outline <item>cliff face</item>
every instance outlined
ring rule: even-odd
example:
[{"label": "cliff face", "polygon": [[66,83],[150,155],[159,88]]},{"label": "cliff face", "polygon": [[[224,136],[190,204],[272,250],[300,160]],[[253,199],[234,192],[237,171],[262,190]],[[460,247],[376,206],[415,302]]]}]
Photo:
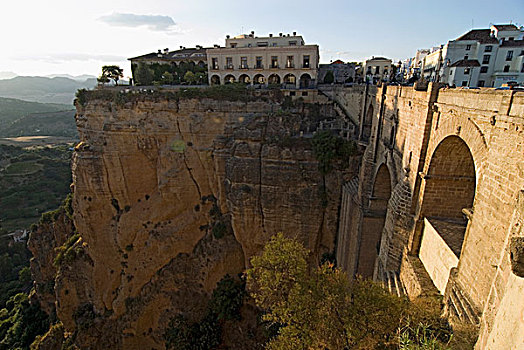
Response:
[{"label": "cliff face", "polygon": [[[298,135],[315,129],[319,121],[336,117],[331,107],[301,105],[284,112],[278,101],[268,98],[247,102],[201,99],[144,98],[119,104],[101,99],[93,99],[77,105],[77,125],[82,143],[75,152],[73,168],[74,190],[74,223],[82,238],[75,243],[76,259],[60,266],[55,285],[57,314],[67,331],[77,330],[77,344],[83,348],[145,349],[163,347],[163,332],[171,316],[181,312],[193,318],[202,313],[210,293],[223,275],[241,273],[249,263],[249,258],[260,251],[267,240],[278,231],[298,238],[310,248],[314,259],[334,248],[342,174],[336,171],[322,179],[308,139]],[[329,205],[323,206],[320,197],[324,181]]]}]

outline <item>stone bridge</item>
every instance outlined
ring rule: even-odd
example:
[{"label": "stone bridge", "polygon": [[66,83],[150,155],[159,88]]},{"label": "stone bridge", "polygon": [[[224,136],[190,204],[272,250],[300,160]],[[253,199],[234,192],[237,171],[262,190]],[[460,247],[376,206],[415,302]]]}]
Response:
[{"label": "stone bridge", "polygon": [[523,259],[524,187],[524,93],[507,90],[479,89],[474,90],[446,89],[430,84],[426,90],[418,91],[412,87],[392,86],[364,86],[329,88],[323,91],[358,122],[357,135],[365,150],[358,176],[344,185],[342,199],[337,248],[337,262],[351,277],[358,275],[396,283],[412,298],[428,293],[443,294],[445,303],[445,310],[448,315],[480,326],[480,334],[476,349],[514,349],[524,346],[524,280],[522,272]]}]

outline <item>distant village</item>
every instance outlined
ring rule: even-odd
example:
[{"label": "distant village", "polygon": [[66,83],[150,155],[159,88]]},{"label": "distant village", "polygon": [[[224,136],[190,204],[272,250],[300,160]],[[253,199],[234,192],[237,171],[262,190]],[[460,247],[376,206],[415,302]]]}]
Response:
[{"label": "distant village", "polygon": [[327,64],[319,64],[319,46],[315,44],[306,44],[303,37],[297,33],[262,36],[256,36],[254,32],[233,37],[226,36],[225,46],[203,47],[198,45],[193,48],[180,47],[177,51],[167,49],[131,58],[132,85],[219,85],[233,83],[249,84],[256,88],[275,86],[288,89],[301,89],[314,88],[319,84],[349,84],[358,83],[379,84],[383,83],[412,84],[417,81],[438,82],[450,87],[478,88],[482,87],[501,88],[511,88],[524,85],[524,27],[513,24],[496,24],[487,29],[473,29],[457,38],[437,47],[417,50],[414,57],[395,62],[385,57],[372,57],[363,62],[345,62],[337,60]]}]

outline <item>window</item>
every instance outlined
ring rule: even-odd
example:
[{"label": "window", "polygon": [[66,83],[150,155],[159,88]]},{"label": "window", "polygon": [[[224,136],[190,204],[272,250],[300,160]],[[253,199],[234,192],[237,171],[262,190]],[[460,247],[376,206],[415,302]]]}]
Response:
[{"label": "window", "polygon": [[509,52],[508,50],[506,57],[506,61],[511,61],[513,57],[513,52],[511,49]]},{"label": "window", "polygon": [[471,49],[471,45],[469,44],[467,45],[466,46],[466,50],[469,51]]},{"label": "window", "polygon": [[464,73],[465,75],[469,75],[470,73],[470,69],[471,68],[468,67],[464,68]]},{"label": "window", "polygon": [[257,46],[260,47],[266,47],[268,46],[268,42],[257,42]]},{"label": "window", "polygon": [[291,91],[290,94],[290,96],[296,96],[296,92],[295,91]]},{"label": "window", "polygon": [[271,68],[278,68],[278,57],[276,56],[272,56],[271,59]]},{"label": "window", "polygon": [[376,67],[375,68],[375,73],[376,75],[380,74],[380,67],[378,66]]},{"label": "window", "polygon": [[308,55],[304,55],[303,58],[303,68],[310,68],[310,56]]},{"label": "window", "polygon": [[233,66],[232,57],[226,57],[226,69],[233,69]]},{"label": "window", "polygon": [[514,40],[514,37],[509,37],[508,40]]},{"label": "window", "polygon": [[258,69],[262,69],[263,67],[263,61],[261,56],[257,56],[256,59],[256,63],[255,68]]},{"label": "window", "polygon": [[303,91],[302,94],[302,96],[308,96],[308,92],[307,91]]},{"label": "window", "polygon": [[492,52],[492,46],[490,45],[488,45],[486,46],[484,51],[487,52]]},{"label": "window", "polygon": [[521,69],[521,73],[524,73],[524,64],[523,62]]},{"label": "window", "polygon": [[485,55],[483,56],[483,60],[482,64],[489,64],[490,60],[490,55]]},{"label": "window", "polygon": [[488,71],[488,67],[486,66],[482,66],[480,70],[480,73],[487,73]]},{"label": "window", "polygon": [[240,68],[243,69],[248,69],[247,57],[241,57],[241,64]]},{"label": "window", "polygon": [[467,81],[462,81],[461,85],[464,87],[465,86],[467,86]]},{"label": "window", "polygon": [[294,56],[287,56],[286,64],[286,68],[294,68]]},{"label": "window", "polygon": [[485,81],[483,80],[479,80],[478,83],[478,87],[484,87],[485,85]]},{"label": "window", "polygon": [[505,67],[504,65],[503,72],[509,72],[510,67],[511,66],[507,65]]},{"label": "window", "polygon": [[469,55],[466,54],[464,57],[464,60],[468,60],[469,56]]},{"label": "window", "polygon": [[296,46],[297,44],[297,42],[295,41],[289,41],[289,46]]},{"label": "window", "polygon": [[237,43],[231,43],[230,46],[232,48],[236,48],[237,47]]},{"label": "window", "polygon": [[212,59],[212,68],[213,70],[217,70],[219,69],[218,64],[218,58],[214,57]]},{"label": "window", "polygon": [[451,69],[449,74],[450,76],[453,75],[454,69]]}]

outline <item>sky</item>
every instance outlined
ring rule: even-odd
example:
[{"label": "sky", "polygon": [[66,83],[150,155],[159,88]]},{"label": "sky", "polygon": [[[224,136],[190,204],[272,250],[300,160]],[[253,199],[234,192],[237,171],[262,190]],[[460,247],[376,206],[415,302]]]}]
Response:
[{"label": "sky", "polygon": [[386,56],[396,61],[413,56],[418,48],[427,48],[445,43],[474,28],[488,28],[491,23],[516,23],[524,25],[524,0],[390,0],[346,1],[296,0],[214,0],[80,0],[1,0],[0,5],[0,72],[13,72],[19,75],[82,74],[99,75],[103,64],[117,64],[124,68],[124,76],[130,75],[128,58],[168,48],[223,45],[226,34],[235,35],[255,31],[255,35],[264,36],[270,33],[290,33],[294,31],[303,36],[307,44],[319,44],[322,64],[332,60],[361,61],[370,56]]}]

